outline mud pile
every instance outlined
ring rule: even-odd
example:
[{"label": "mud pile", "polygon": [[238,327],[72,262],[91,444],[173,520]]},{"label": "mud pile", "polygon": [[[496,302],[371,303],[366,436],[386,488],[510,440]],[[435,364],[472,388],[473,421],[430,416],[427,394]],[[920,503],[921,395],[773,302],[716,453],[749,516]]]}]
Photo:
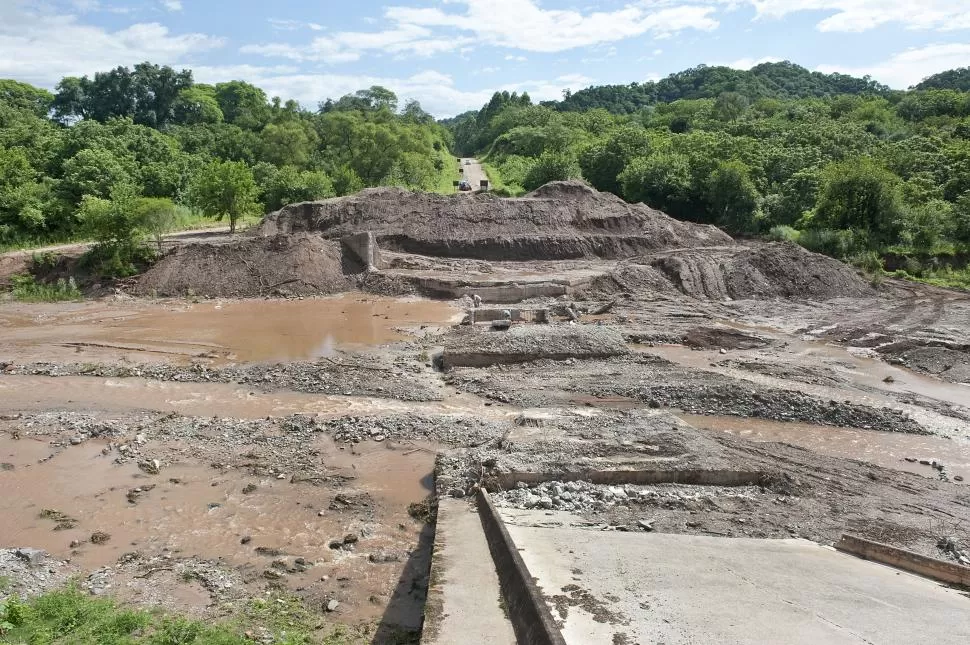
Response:
[{"label": "mud pile", "polygon": [[293,236],[281,235],[273,237],[259,237],[241,240],[228,245],[197,244],[178,247],[169,253],[138,279],[133,291],[140,295],[177,296],[197,294],[214,297],[246,297],[270,295],[293,295],[330,294],[346,291],[357,285],[352,277],[344,273],[340,244],[317,236],[299,235]]},{"label": "mud pile", "polygon": [[381,249],[426,255],[498,260],[568,259],[589,257],[624,258],[656,250],[734,244],[729,236],[713,226],[681,222],[643,204],[628,204],[613,194],[598,192],[581,182],[552,182],[521,198],[500,198],[488,193],[471,196],[413,193],[397,188],[367,189],[353,196],[290,205],[266,217],[257,232],[264,236],[313,232],[332,239],[363,231],[373,231]]},{"label": "mud pile", "polygon": [[620,266],[610,277],[595,286],[602,291],[655,291],[671,293],[679,292],[692,297],[716,300],[739,299],[794,298],[815,300],[872,295],[874,291],[868,282],[852,267],[832,258],[810,252],[794,244],[778,243],[765,244],[755,243],[751,245],[702,249],[688,249],[650,254]]}]

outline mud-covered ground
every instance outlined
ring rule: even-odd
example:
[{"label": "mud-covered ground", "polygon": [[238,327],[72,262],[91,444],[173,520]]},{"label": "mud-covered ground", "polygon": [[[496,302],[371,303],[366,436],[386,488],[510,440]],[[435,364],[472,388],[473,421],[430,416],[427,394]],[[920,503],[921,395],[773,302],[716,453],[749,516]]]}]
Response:
[{"label": "mud-covered ground", "polygon": [[[209,618],[229,618],[254,598],[288,594],[315,613],[321,629],[349,624],[361,642],[409,642],[420,634],[433,528],[433,493],[464,496],[483,484],[496,491],[503,505],[572,510],[607,530],[643,530],[768,537],[800,536],[830,544],[846,531],[956,562],[967,555],[970,531],[970,295],[892,281],[874,285],[845,265],[789,246],[734,242],[722,234],[667,218],[568,186],[524,202],[533,216],[506,240],[500,227],[478,220],[491,199],[420,201],[422,209],[462,208],[444,234],[427,225],[412,231],[363,198],[290,209],[273,217],[264,241],[220,241],[219,251],[180,247],[149,274],[94,302],[30,305],[0,299],[0,594],[40,592],[74,578],[89,592]],[[616,488],[583,483],[581,472],[619,468],[751,472],[759,478],[740,487],[661,485]],[[336,239],[349,231],[359,209],[393,250],[379,269],[362,273]],[[268,299],[206,298],[202,292],[164,300],[127,294],[195,290],[226,263],[236,268],[212,281],[213,293],[276,296]],[[510,472],[578,477],[579,481],[518,488]],[[543,259],[514,261],[555,238]],[[501,201],[503,221],[516,219],[515,201]],[[281,234],[327,235],[307,241],[279,240]],[[468,253],[456,258],[445,252],[459,240]],[[385,190],[376,206],[406,197]],[[574,218],[565,235],[555,233],[566,216]],[[653,248],[659,230],[672,248]],[[457,325],[473,309],[479,324]],[[408,255],[414,245],[437,256]]]}]

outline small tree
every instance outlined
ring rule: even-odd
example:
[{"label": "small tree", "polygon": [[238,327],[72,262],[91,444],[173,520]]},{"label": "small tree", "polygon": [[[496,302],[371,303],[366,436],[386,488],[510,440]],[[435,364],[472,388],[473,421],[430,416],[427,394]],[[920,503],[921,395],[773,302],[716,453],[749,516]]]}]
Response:
[{"label": "small tree", "polygon": [[141,198],[135,202],[135,216],[138,227],[150,235],[156,243],[160,255],[162,251],[162,240],[165,234],[174,229],[177,221],[175,204],[168,198]]},{"label": "small tree", "polygon": [[239,218],[259,211],[260,207],[256,200],[258,190],[251,170],[244,162],[214,161],[203,168],[194,179],[189,189],[189,202],[206,216],[220,221],[227,216],[230,223],[230,231],[233,235]]},{"label": "small tree", "polygon": [[89,195],[83,196],[78,213],[78,217],[85,231],[95,243],[88,256],[98,267],[102,275],[114,277],[130,275],[136,271],[134,263],[137,258],[142,239],[135,207],[138,197],[137,190],[129,183],[119,183],[110,189],[111,199],[105,199]]}]

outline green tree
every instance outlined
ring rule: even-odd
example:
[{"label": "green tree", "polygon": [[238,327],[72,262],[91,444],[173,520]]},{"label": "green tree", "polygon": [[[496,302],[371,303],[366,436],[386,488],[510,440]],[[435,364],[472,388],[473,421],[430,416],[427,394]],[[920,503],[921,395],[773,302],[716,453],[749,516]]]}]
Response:
[{"label": "green tree", "polygon": [[306,201],[310,201],[328,198],[336,195],[333,182],[327,174],[321,171],[301,171],[292,166],[285,166],[277,170],[270,166],[271,170],[262,177],[259,183],[264,197],[264,204],[267,210],[274,211],[288,204]]},{"label": "green tree", "polygon": [[181,90],[173,106],[173,112],[174,122],[179,124],[194,125],[206,123],[220,123],[225,119],[217,99],[214,87],[207,85],[195,85],[195,86]]},{"label": "green tree", "polygon": [[618,177],[632,159],[649,155],[652,143],[649,133],[643,128],[630,126],[616,130],[603,142],[590,147],[580,155],[579,162],[584,178],[600,191],[606,191],[621,195],[622,189]]},{"label": "green tree", "polygon": [[309,125],[297,120],[291,120],[276,124],[272,123],[264,128],[261,134],[262,143],[261,148],[261,158],[270,163],[280,166],[288,165],[303,167],[309,162],[311,154],[316,145],[318,138],[314,130]]},{"label": "green tree", "polygon": [[259,88],[242,81],[232,81],[215,85],[215,96],[226,121],[246,130],[259,130],[270,120],[270,108],[267,102],[265,92]]},{"label": "green tree", "polygon": [[245,163],[214,161],[200,170],[189,189],[189,203],[207,216],[220,221],[224,218],[228,218],[230,223],[230,234],[234,233],[238,219],[245,216],[259,211],[259,204],[255,201],[258,193],[252,171]]},{"label": "green tree", "polygon": [[138,195],[136,187],[130,183],[118,183],[111,188],[109,200],[87,194],[83,197],[78,213],[78,218],[82,225],[84,232],[96,243],[87,255],[87,261],[95,265],[101,274],[108,277],[122,277],[135,273],[142,238],[136,206]]},{"label": "green tree", "polygon": [[64,163],[63,176],[59,185],[59,189],[65,200],[75,205],[80,204],[82,197],[86,195],[101,198],[108,198],[114,185],[133,183],[132,178],[121,159],[110,151],[99,147],[82,149]]},{"label": "green tree", "polygon": [[758,209],[759,194],[751,179],[748,167],[737,161],[724,161],[719,163],[708,179],[706,187],[707,191],[706,197],[714,219],[720,226],[732,233],[752,233],[756,231],[756,217]]},{"label": "green tree", "polygon": [[575,158],[567,154],[555,153],[543,153],[525,176],[523,186],[527,191],[531,191],[549,182],[581,178],[582,174],[578,163]]},{"label": "green tree", "polygon": [[624,198],[631,203],[642,202],[650,206],[664,211],[676,217],[686,218],[692,214],[692,179],[689,161],[686,156],[674,153],[658,153],[650,156],[634,159],[619,176]]},{"label": "green tree", "polygon": [[177,213],[175,205],[169,198],[140,198],[135,201],[133,205],[135,224],[138,228],[152,237],[157,246],[158,253],[162,254],[162,242],[165,234],[173,230],[177,223]]},{"label": "green tree", "polygon": [[863,232],[876,242],[892,242],[899,229],[901,210],[896,193],[897,177],[870,159],[860,158],[829,165],[824,169],[818,203],[810,221],[812,227],[844,230],[855,229]]}]

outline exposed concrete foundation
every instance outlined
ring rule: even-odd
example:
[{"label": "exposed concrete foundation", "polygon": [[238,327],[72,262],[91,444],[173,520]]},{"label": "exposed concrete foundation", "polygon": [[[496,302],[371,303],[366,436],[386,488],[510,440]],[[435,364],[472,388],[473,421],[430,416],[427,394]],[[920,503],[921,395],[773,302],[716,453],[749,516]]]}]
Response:
[{"label": "exposed concrete foundation", "polygon": [[931,558],[908,551],[848,534],[844,534],[835,545],[836,549],[852,554],[865,559],[871,560],[935,580],[970,588],[970,568],[953,563]]},{"label": "exposed concrete foundation", "polygon": [[375,271],[381,267],[381,262],[379,249],[374,234],[368,231],[343,236],[340,241],[346,249],[353,253],[356,257],[364,266],[367,271]]}]

